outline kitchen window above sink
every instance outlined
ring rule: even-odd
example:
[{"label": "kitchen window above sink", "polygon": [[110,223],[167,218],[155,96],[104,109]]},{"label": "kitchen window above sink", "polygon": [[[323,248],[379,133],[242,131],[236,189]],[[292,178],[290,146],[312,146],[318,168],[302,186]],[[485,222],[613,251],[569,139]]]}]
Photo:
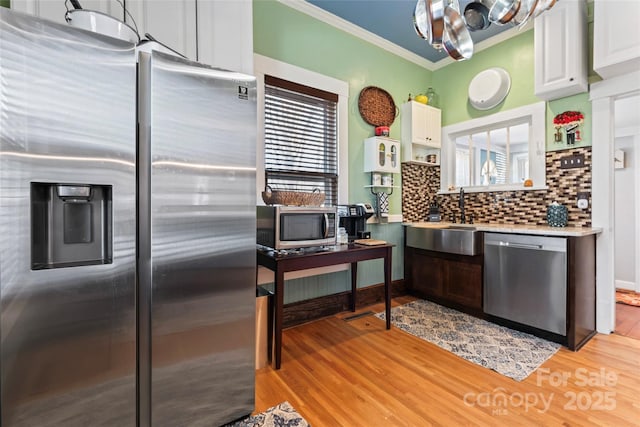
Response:
[{"label": "kitchen window above sink", "polygon": [[[545,103],[537,103],[460,123],[443,128],[443,144],[441,169],[441,193],[458,191],[461,187],[470,192],[540,189],[545,188]],[[528,179],[532,182],[532,186],[523,186]]]}]

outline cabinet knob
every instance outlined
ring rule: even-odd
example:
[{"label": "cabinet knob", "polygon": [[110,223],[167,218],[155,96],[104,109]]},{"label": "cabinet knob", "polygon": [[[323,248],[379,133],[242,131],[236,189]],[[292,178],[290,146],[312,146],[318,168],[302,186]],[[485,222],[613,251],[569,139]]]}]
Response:
[{"label": "cabinet knob", "polygon": [[572,76],[570,79],[569,77],[569,81],[572,81],[570,82],[574,81],[574,79]]}]

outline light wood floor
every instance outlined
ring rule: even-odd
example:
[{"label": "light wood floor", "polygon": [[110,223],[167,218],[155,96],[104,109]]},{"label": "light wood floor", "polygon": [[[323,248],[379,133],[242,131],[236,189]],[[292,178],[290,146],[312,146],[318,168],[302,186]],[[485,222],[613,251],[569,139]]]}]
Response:
[{"label": "light wood floor", "polygon": [[616,322],[615,333],[625,336],[637,339],[640,339],[640,307],[632,306],[625,304],[616,304]]},{"label": "light wood floor", "polygon": [[[640,341],[618,335],[598,335],[577,353],[563,348],[524,381],[518,382],[464,360],[429,343],[394,328],[388,331],[384,329],[384,322],[372,316],[346,321],[341,318],[353,313],[342,314],[285,330],[283,337],[282,367],[278,372],[269,367],[257,371],[256,413],[286,400],[313,426],[415,426],[444,425],[448,426],[583,425],[615,426],[640,425]],[[384,305],[380,304],[358,310],[382,311]],[[411,297],[394,299],[394,305],[410,302]]]}]

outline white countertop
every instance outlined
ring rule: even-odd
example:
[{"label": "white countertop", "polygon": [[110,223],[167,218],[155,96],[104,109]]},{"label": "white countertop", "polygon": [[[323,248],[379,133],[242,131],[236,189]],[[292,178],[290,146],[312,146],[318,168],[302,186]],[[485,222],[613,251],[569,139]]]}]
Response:
[{"label": "white countertop", "polygon": [[436,226],[440,228],[447,228],[451,226],[460,227],[467,227],[474,228],[479,231],[501,233],[525,234],[538,235],[582,237],[594,234],[598,234],[602,232],[602,228],[596,227],[557,227],[534,225],[495,224],[483,223],[464,224],[444,222],[433,223],[427,222],[417,222],[415,223],[402,223],[406,226],[414,226],[421,227]]}]

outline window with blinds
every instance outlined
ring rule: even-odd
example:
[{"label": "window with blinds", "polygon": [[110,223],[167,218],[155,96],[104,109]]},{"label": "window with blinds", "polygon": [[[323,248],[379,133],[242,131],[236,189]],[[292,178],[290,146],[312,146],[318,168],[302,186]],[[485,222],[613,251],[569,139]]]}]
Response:
[{"label": "window with blinds", "polygon": [[337,112],[338,96],[335,94],[274,77],[265,75],[265,121],[264,125],[265,139],[265,182],[273,190],[302,191],[313,191],[317,189],[325,194],[325,205],[336,205],[338,200]]}]

